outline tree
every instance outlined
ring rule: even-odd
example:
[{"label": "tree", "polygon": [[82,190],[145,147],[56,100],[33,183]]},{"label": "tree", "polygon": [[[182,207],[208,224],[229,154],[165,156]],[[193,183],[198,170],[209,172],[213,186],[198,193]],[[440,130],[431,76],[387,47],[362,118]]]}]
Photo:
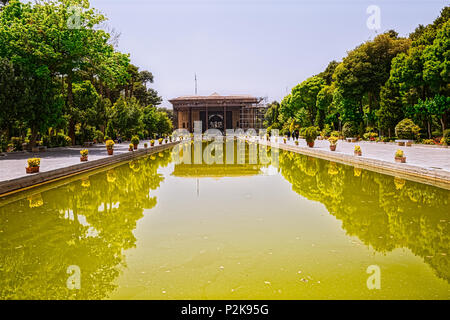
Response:
[{"label": "tree", "polygon": [[172,123],[165,112],[161,111],[157,111],[156,114],[156,129],[158,134],[161,135],[168,134],[172,132],[173,131],[173,127]]},{"label": "tree", "polygon": [[269,104],[266,112],[264,116],[264,125],[266,128],[271,127],[275,125],[276,129],[279,128],[278,118],[280,109],[280,105],[277,101],[273,101],[273,102]]},{"label": "tree", "polygon": [[326,121],[329,124],[333,124],[334,127],[336,127],[335,121],[337,120],[335,117],[335,110],[333,110],[333,98],[335,89],[335,85],[326,85],[321,89],[317,95],[316,105],[317,109],[317,113],[315,122],[318,127],[323,128]]},{"label": "tree", "polygon": [[112,108],[112,113],[111,117],[114,127],[124,138],[129,139],[134,135],[143,136],[142,110],[141,106],[135,98],[131,98],[127,99],[121,96],[117,101]]},{"label": "tree", "polygon": [[369,41],[361,45],[352,51],[344,58],[342,63],[336,68],[335,77],[337,86],[343,98],[344,121],[351,121],[357,124],[362,123],[363,119],[367,118],[368,125],[376,121],[375,115],[380,103],[380,94],[381,88],[389,78],[392,59],[400,53],[407,51],[410,45],[410,39],[398,38],[395,32],[391,31],[377,36],[373,41]]},{"label": "tree", "polygon": [[[88,0],[50,0],[43,3],[38,2],[33,5],[29,3],[24,4],[16,0],[12,0],[2,11],[2,20],[0,32],[0,55],[11,56],[13,61],[19,61],[33,73],[49,74],[50,76],[61,75],[65,78],[67,93],[67,106],[66,110],[69,120],[69,135],[74,142],[75,126],[72,84],[75,80],[78,71],[91,68],[103,61],[105,55],[110,55],[113,51],[112,46],[108,45],[109,34],[96,27],[105,20],[105,17],[91,8]],[[70,22],[75,18],[77,23],[71,27]],[[74,6],[78,6],[78,10],[73,10]]]},{"label": "tree", "polygon": [[[450,7],[446,7],[442,12],[440,17],[432,24],[426,27],[419,27],[412,36],[413,41],[411,49],[406,53],[399,54],[392,62],[392,68],[389,81],[393,84],[398,85],[403,107],[411,116],[413,112],[417,112],[414,116],[416,120],[422,122],[424,128],[427,128],[428,136],[431,139],[432,127],[432,116],[426,102],[429,99],[433,99],[436,95],[449,96],[450,92],[448,85],[450,77],[450,61],[448,55],[450,48],[450,23],[446,18],[450,17]],[[442,112],[441,127],[442,125],[442,120],[446,120],[446,115],[449,111],[443,110]],[[447,125],[444,123],[443,128]]]},{"label": "tree", "polygon": [[379,125],[381,130],[387,130],[389,137],[391,137],[391,133],[393,133],[396,125],[399,122],[404,118],[405,114],[402,103],[400,93],[399,85],[394,81],[388,80],[381,90],[380,95],[380,107],[377,112],[377,116],[379,120]]},{"label": "tree", "polygon": [[318,74],[318,76],[325,80],[325,81],[328,86],[332,84],[333,80],[333,75],[336,69],[336,68],[339,64],[340,63],[334,60],[330,62],[324,71]]},{"label": "tree", "polygon": [[318,76],[315,76],[308,79],[296,86],[292,90],[292,96],[291,105],[295,115],[299,110],[304,109],[306,112],[309,122],[314,126],[316,118],[317,112],[317,96],[320,91],[325,85],[325,80]]}]

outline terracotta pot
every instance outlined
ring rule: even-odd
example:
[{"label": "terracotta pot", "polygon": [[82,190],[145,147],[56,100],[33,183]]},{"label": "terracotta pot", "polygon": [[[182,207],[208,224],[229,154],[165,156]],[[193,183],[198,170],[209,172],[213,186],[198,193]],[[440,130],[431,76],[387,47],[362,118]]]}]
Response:
[{"label": "terracotta pot", "polygon": [[406,157],[395,157],[395,161],[398,163],[406,163]]},{"label": "terracotta pot", "polygon": [[129,150],[131,153],[134,149],[133,148],[129,148]]},{"label": "terracotta pot", "polygon": [[37,167],[26,167],[26,172],[27,174],[38,173],[40,168],[39,166]]},{"label": "terracotta pot", "polygon": [[356,152],[355,150],[354,154],[357,156],[362,156],[362,152]]},{"label": "terracotta pot", "polygon": [[149,144],[152,146],[154,146],[154,143]]},{"label": "terracotta pot", "polygon": [[88,156],[81,156],[80,159],[81,162],[85,162],[88,161]]},{"label": "terracotta pot", "polygon": [[335,145],[330,145],[330,149],[331,151],[335,151],[337,146]]},{"label": "terracotta pot", "polygon": [[398,146],[405,146],[405,142],[398,142]]},{"label": "terracotta pot", "polygon": [[137,150],[138,148],[138,144],[134,144],[134,149]]},{"label": "terracotta pot", "polygon": [[115,150],[112,149],[107,149],[108,153],[108,155],[113,155],[113,151]]},{"label": "terracotta pot", "polygon": [[307,143],[310,148],[313,148],[314,146],[314,142],[309,142]]},{"label": "terracotta pot", "polygon": [[412,142],[407,142],[406,145],[407,147],[411,147],[412,146]]}]

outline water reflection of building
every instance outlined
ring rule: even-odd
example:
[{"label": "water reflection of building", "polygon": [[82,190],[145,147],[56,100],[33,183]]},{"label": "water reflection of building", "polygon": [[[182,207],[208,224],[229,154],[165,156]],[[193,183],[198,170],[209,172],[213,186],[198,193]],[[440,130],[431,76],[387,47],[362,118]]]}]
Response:
[{"label": "water reflection of building", "polygon": [[213,128],[222,130],[227,129],[235,129],[239,128],[246,129],[250,128],[259,129],[263,127],[263,121],[266,108],[262,103],[263,99],[247,95],[220,96],[217,92],[209,96],[184,96],[169,100],[173,105],[175,117],[175,128],[180,129],[184,128],[192,132],[194,127],[194,121],[202,121],[202,131]]},{"label": "water reflection of building", "polygon": [[[257,175],[262,173],[261,169],[268,166],[268,162],[271,162],[271,152],[269,148],[259,150],[256,144],[249,144],[245,142],[238,143],[233,140],[227,143],[201,142],[186,142],[177,146],[172,153],[182,154],[180,163],[176,164],[172,175],[179,177],[197,178],[210,177],[216,178],[223,177],[233,177]],[[263,154],[267,155],[265,159],[260,158]],[[211,147],[211,151],[206,149]]]}]

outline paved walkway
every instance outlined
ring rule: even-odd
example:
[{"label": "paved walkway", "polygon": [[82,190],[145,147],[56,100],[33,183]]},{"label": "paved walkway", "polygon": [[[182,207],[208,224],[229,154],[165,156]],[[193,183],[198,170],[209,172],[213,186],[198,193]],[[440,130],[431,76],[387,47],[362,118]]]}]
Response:
[{"label": "paved walkway", "polygon": [[[95,160],[108,157],[107,151],[104,143],[87,148],[75,147],[49,149],[45,152],[30,152],[4,153],[4,156],[0,156],[0,181],[9,180],[26,176],[25,168],[27,165],[27,159],[35,157],[41,158],[40,172],[44,172],[62,168],[72,165],[80,163],[80,150],[85,149],[89,149],[89,160]],[[115,144],[114,149],[114,155],[128,152],[129,142],[124,142],[121,144]],[[144,143],[146,143],[150,146],[149,141],[141,141],[138,148],[143,148]],[[156,141],[154,145],[158,145],[158,141]]]},{"label": "paved walkway", "polygon": [[[414,145],[410,147],[401,147],[393,143],[380,143],[364,141],[360,141],[355,143],[350,143],[339,139],[335,153],[342,154],[353,155],[355,145],[359,145],[362,150],[362,157],[395,163],[395,152],[399,149],[403,149],[407,164],[416,166],[427,169],[441,169],[450,172],[450,148],[444,148],[422,145]],[[329,150],[329,142],[326,140],[316,140],[315,142],[314,149]],[[304,139],[299,139],[299,148],[308,148]],[[286,142],[289,145],[295,146],[295,142],[291,140]],[[281,144],[284,142],[281,138]]]}]

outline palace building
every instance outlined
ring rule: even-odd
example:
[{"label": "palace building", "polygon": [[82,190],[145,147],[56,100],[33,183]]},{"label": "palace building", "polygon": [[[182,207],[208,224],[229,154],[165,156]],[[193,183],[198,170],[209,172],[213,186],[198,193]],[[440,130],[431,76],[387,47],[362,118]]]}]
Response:
[{"label": "palace building", "polygon": [[217,93],[214,93],[208,96],[183,96],[169,100],[173,107],[175,119],[174,123],[175,129],[186,129],[193,133],[194,127],[194,121],[202,121],[202,132],[211,129],[220,129],[223,133],[225,129],[236,129],[241,128],[245,130],[250,128],[259,129],[263,128],[264,115],[266,111],[266,107],[263,103],[263,98],[259,98],[248,95],[236,95],[222,96]]}]

